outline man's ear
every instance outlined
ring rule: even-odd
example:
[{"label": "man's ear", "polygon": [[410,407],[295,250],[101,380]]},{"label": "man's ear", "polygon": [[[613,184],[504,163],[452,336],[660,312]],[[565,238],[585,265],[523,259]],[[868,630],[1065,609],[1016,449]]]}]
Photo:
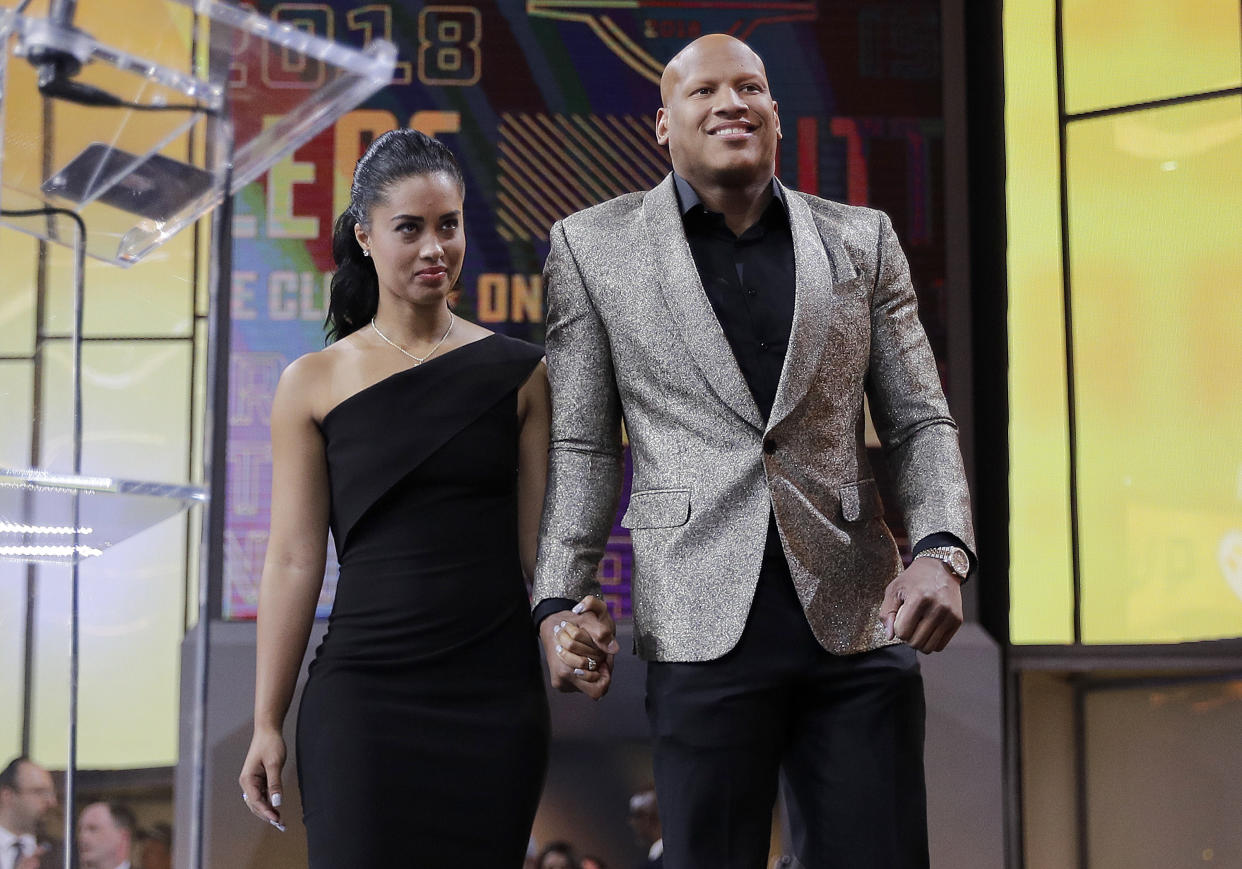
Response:
[{"label": "man's ear", "polygon": [[655,122],[655,131],[656,141],[659,146],[664,147],[668,145],[668,117],[667,110],[662,106],[657,110]]},{"label": "man's ear", "polygon": [[777,101],[773,101],[772,107],[773,109],[773,115],[778,139],[783,138],[781,131],[779,114]]}]

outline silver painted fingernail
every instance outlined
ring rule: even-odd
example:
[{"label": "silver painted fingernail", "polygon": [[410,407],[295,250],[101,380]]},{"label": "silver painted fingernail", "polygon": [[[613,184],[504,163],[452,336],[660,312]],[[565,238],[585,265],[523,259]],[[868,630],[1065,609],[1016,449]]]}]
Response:
[{"label": "silver painted fingernail", "polygon": [[572,612],[576,614],[581,614],[585,609],[584,604],[580,602],[572,608]]},{"label": "silver painted fingernail", "polygon": [[585,675],[585,671],[579,668],[575,668],[573,672],[577,676],[581,676]]},{"label": "silver painted fingernail", "polygon": [[271,803],[273,807],[279,808],[282,804],[282,797],[280,793],[273,793],[271,797]]},{"label": "silver painted fingernail", "polygon": [[281,832],[286,832],[286,827],[282,824],[277,821],[273,820],[269,820],[269,823],[276,828]]}]

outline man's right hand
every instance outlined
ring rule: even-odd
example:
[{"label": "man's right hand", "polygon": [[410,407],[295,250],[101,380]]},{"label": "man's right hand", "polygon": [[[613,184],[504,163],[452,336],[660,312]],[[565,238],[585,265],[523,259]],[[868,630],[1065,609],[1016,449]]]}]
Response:
[{"label": "man's right hand", "polygon": [[573,609],[550,614],[540,622],[540,633],[553,687],[564,693],[581,692],[595,700],[602,698],[609,688],[614,657],[619,648],[615,638],[615,624],[604,601],[593,595],[588,595]]}]

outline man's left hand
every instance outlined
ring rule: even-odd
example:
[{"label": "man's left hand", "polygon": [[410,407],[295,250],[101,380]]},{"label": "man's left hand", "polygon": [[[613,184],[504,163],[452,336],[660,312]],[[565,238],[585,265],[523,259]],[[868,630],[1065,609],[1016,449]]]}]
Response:
[{"label": "man's left hand", "polygon": [[888,585],[881,612],[888,638],[897,637],[916,650],[926,653],[941,651],[946,647],[963,622],[960,582],[947,565],[931,557],[917,558]]}]

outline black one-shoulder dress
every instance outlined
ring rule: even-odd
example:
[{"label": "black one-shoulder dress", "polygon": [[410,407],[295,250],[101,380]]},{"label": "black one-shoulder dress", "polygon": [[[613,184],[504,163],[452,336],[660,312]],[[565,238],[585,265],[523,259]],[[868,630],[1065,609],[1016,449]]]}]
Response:
[{"label": "black one-shoulder dress", "polygon": [[519,560],[517,535],[518,391],[542,356],[541,347],[495,334],[392,376],[343,401],[322,420],[331,484],[331,525],[340,561],[339,582],[327,632],[312,664],[297,720],[297,761],[311,869],[338,869],[466,866],[521,867],[546,770],[549,721],[542,671]]}]

